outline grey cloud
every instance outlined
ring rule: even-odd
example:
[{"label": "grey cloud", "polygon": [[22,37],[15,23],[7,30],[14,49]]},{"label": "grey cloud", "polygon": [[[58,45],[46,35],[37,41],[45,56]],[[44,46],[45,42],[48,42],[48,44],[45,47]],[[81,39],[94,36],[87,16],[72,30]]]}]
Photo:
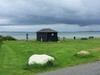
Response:
[{"label": "grey cloud", "polygon": [[0,19],[5,18],[9,20],[9,23],[8,21],[4,23],[0,22],[0,25],[7,24],[13,24],[11,25],[16,24],[16,25],[20,24],[18,25],[22,24],[24,25],[27,24],[25,25],[31,24],[29,25],[40,24],[57,24],[61,23],[68,24],[74,24],[85,25],[100,24],[99,19],[100,21],[100,9],[99,11],[100,5],[100,0],[0,0]]}]

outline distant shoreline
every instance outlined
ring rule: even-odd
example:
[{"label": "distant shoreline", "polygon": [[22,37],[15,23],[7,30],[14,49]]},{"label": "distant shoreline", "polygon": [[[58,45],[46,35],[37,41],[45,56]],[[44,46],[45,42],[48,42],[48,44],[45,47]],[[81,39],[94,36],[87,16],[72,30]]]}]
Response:
[{"label": "distant shoreline", "polygon": [[[36,31],[0,31],[1,34],[2,32],[5,33],[28,33],[26,32],[31,33],[33,33],[31,32],[36,33],[38,31],[34,32]],[[74,32],[100,32],[100,31],[57,31],[61,33]]]},{"label": "distant shoreline", "polygon": [[[75,32],[58,32],[58,37],[62,38],[65,37],[69,39],[73,39],[75,35],[76,38],[80,38],[84,37],[88,38],[90,36],[94,36],[96,38],[100,38],[100,31],[79,31]],[[1,33],[0,31],[0,35],[7,36],[11,36],[19,40],[26,40],[26,34],[29,34],[29,40],[36,39],[36,32],[17,32],[13,31],[15,32],[9,31],[10,32],[6,31],[2,31]]]}]

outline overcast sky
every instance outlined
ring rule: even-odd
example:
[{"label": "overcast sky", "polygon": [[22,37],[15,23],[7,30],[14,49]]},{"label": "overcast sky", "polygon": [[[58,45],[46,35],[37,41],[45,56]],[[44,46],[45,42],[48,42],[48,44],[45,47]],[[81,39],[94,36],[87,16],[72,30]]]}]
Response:
[{"label": "overcast sky", "polygon": [[0,0],[0,31],[36,31],[42,28],[52,28],[59,31],[91,31],[89,30],[96,31],[100,31],[100,0]]}]

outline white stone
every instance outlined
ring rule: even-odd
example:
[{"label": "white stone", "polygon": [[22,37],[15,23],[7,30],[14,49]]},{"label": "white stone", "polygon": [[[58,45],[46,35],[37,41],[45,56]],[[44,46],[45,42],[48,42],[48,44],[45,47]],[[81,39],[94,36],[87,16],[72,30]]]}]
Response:
[{"label": "white stone", "polygon": [[54,61],[54,58],[45,54],[40,55],[36,54],[34,55],[32,55],[29,59],[28,63],[29,65],[38,64],[44,65],[45,64],[49,61]]},{"label": "white stone", "polygon": [[91,54],[87,51],[81,51],[76,53],[79,55],[87,55]]}]

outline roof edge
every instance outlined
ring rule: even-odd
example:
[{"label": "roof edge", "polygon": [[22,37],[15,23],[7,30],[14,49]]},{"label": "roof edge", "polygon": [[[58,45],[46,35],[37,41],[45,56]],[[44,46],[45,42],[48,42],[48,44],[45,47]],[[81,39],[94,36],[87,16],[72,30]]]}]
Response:
[{"label": "roof edge", "polygon": [[43,29],[42,29],[36,32],[57,32],[57,31],[50,28],[45,28]]}]

